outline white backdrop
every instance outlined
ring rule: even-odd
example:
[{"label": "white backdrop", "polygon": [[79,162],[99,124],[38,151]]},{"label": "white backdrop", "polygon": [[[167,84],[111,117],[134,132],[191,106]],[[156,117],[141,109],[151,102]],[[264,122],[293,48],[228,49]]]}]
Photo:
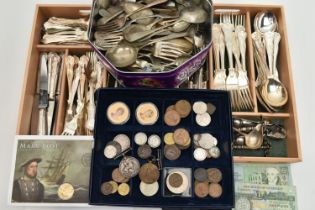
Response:
[{"label": "white backdrop", "polygon": [[[314,122],[315,116],[313,108],[315,108],[314,92],[310,89],[314,88],[315,75],[314,60],[314,36],[315,38],[314,9],[315,5],[314,1],[299,0],[268,0],[264,1],[254,0],[218,0],[217,3],[246,3],[269,4],[281,4],[285,6],[286,17],[293,70],[294,81],[298,112],[298,117],[302,144],[303,162],[292,165],[293,180],[298,189],[298,205],[300,210],[315,210],[315,182],[314,177],[315,140],[313,136]],[[37,209],[28,207],[14,207],[8,206],[7,202],[10,170],[13,145],[18,113],[18,109],[28,49],[35,4],[40,3],[90,3],[92,0],[45,0],[41,1],[35,0],[22,0],[18,1],[6,0],[0,0],[1,4],[0,19],[0,76],[0,98],[1,104],[0,113],[0,130],[1,134],[0,145],[0,159],[1,165],[0,169],[1,173],[0,180],[0,210],[5,209]],[[120,208],[106,207],[106,209],[134,209],[136,208]]]}]

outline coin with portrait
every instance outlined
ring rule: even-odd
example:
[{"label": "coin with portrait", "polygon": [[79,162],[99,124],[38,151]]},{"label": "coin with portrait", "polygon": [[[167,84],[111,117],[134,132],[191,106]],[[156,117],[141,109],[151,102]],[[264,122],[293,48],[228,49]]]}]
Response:
[{"label": "coin with portrait", "polygon": [[195,184],[195,189],[194,189],[196,196],[200,198],[204,198],[204,197],[208,196],[209,192],[209,186],[208,182],[199,182]]},{"label": "coin with portrait", "polygon": [[209,186],[209,195],[213,198],[219,198],[222,194],[222,190],[223,192],[221,185],[217,183],[211,183]]},{"label": "coin with portrait", "polygon": [[165,145],[164,148],[164,155],[166,159],[171,160],[176,160],[180,157],[181,153],[181,150],[174,144],[170,145]]},{"label": "coin with portrait", "polygon": [[69,200],[73,197],[74,193],[74,187],[69,183],[63,183],[63,184],[59,186],[57,193],[59,198],[63,200]]},{"label": "coin with portrait", "polygon": [[159,177],[160,177],[160,173],[158,167],[154,164],[150,162],[141,166],[140,170],[139,175],[140,180],[144,182],[144,183],[151,184],[157,181],[158,181]]},{"label": "coin with portrait", "polygon": [[164,121],[166,125],[171,126],[175,126],[179,124],[181,120],[181,117],[177,111],[173,110],[170,110],[166,112],[164,116]]},{"label": "coin with portrait", "polygon": [[130,112],[129,107],[123,102],[119,101],[111,104],[107,109],[107,117],[108,119],[112,124],[119,125],[125,124],[129,119],[130,117]]},{"label": "coin with portrait", "polygon": [[129,181],[129,178],[124,177],[119,170],[119,168],[117,168],[113,170],[112,174],[112,178],[115,182],[120,183],[125,183]]},{"label": "coin with portrait", "polygon": [[151,156],[152,152],[152,150],[150,146],[146,144],[145,145],[139,146],[137,150],[137,153],[140,158],[145,159],[149,158]]},{"label": "coin with portrait", "polygon": [[156,123],[159,117],[159,113],[158,109],[155,104],[154,104],[150,102],[145,102],[147,103],[142,103],[139,105],[138,106],[136,110],[136,118],[139,124],[144,125],[152,125]]},{"label": "coin with portrait", "polygon": [[189,101],[185,100],[180,100],[176,102],[175,107],[176,112],[178,112],[181,117],[184,118],[188,116],[190,114],[191,110],[191,105]]},{"label": "coin with portrait", "polygon": [[207,168],[208,180],[212,183],[219,183],[222,179],[222,172],[217,168],[209,168],[208,170]]},{"label": "coin with portrait", "polygon": [[119,170],[122,175],[127,178],[131,178],[136,176],[139,172],[140,168],[140,164],[138,160],[136,158],[129,156],[125,156],[121,161],[119,165]]}]

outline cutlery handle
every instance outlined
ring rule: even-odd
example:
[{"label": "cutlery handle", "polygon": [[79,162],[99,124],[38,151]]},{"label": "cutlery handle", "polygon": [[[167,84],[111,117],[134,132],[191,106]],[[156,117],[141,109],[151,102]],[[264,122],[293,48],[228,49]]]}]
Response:
[{"label": "cutlery handle", "polygon": [[273,74],[275,78],[279,80],[279,74],[277,68],[277,59],[279,47],[279,43],[281,39],[281,35],[279,33],[275,32],[274,37],[274,52],[273,57],[274,55],[273,60]]},{"label": "cutlery handle", "polygon": [[167,0],[156,0],[136,10],[125,16],[126,19],[134,14],[136,14],[136,13],[148,8],[152,7],[153,6],[167,2]]},{"label": "cutlery handle", "polygon": [[237,34],[237,36],[239,44],[241,54],[242,66],[243,70],[247,71],[246,70],[246,43],[247,33],[244,31],[239,31]]},{"label": "cutlery handle", "polygon": [[219,56],[220,48],[220,40],[221,28],[219,24],[214,24],[212,28],[213,39],[213,50],[215,59],[215,70],[216,70],[220,69],[220,54]]},{"label": "cutlery handle", "polygon": [[38,135],[47,135],[47,126],[48,128],[47,123],[46,108],[40,108],[39,111],[38,127]]},{"label": "cutlery handle", "polygon": [[271,75],[273,74],[273,64],[274,60],[273,62],[274,45],[274,32],[267,32],[265,33],[264,34],[264,40],[265,44],[268,57],[269,70]]},{"label": "cutlery handle", "polygon": [[225,43],[224,36],[222,32],[221,30],[219,44],[220,56],[221,68],[219,69],[225,69]]},{"label": "cutlery handle", "polygon": [[222,27],[225,39],[226,46],[228,54],[229,64],[229,69],[233,69],[234,68],[233,59],[233,54],[232,50],[233,48],[232,44],[233,40],[233,25],[231,24],[229,25],[223,25]]}]

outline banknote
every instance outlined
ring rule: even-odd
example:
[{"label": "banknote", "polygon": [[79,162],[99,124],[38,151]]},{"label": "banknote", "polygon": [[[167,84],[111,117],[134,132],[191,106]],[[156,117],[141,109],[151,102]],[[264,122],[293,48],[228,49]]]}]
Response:
[{"label": "banknote", "polygon": [[290,186],[293,185],[292,180],[291,174],[290,165],[286,164],[234,164],[234,177],[235,183],[244,183],[263,184],[280,186],[286,185]]},{"label": "banknote", "polygon": [[297,210],[296,197],[296,190],[295,186],[274,186],[258,184],[244,183],[235,183],[235,210]]}]

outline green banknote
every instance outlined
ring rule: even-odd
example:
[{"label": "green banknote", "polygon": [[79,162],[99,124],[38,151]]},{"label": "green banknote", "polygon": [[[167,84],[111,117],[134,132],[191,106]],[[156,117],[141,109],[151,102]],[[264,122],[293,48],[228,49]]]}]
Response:
[{"label": "green banknote", "polygon": [[286,185],[290,186],[293,185],[292,180],[290,166],[287,164],[234,164],[234,177],[235,183],[246,183],[261,184],[281,186]]},{"label": "green banknote", "polygon": [[235,183],[235,210],[297,210],[296,197],[296,190],[295,186],[274,186],[263,184],[241,183]]}]

